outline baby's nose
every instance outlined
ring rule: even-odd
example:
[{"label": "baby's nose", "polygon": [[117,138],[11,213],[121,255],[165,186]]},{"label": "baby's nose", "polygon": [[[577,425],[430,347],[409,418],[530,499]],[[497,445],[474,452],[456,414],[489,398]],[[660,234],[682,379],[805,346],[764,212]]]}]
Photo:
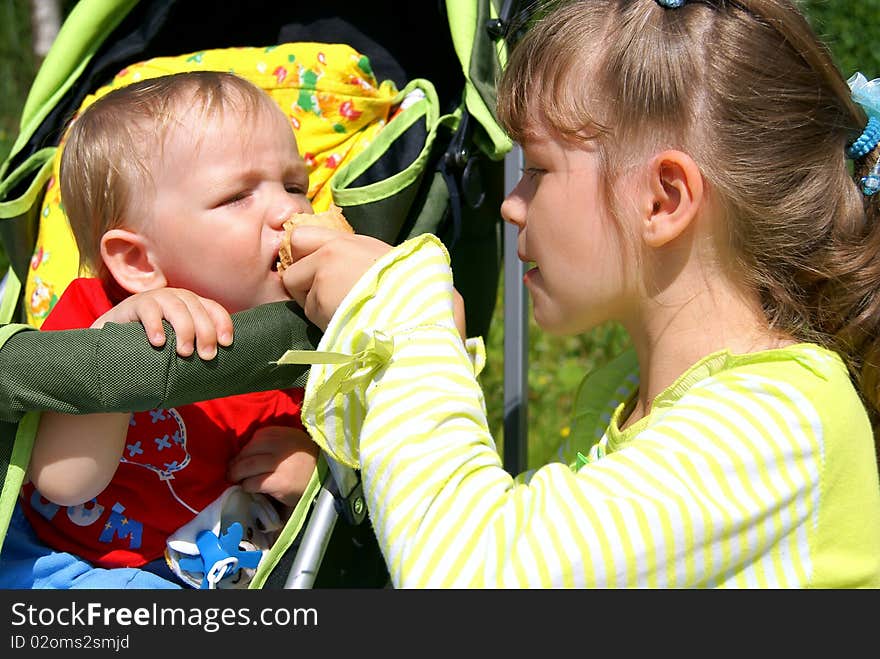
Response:
[{"label": "baby's nose", "polygon": [[284,222],[295,212],[291,209],[286,208],[274,211],[269,214],[268,224],[274,229],[281,229]]},{"label": "baby's nose", "polygon": [[282,227],[284,221],[288,219],[291,215],[298,213],[309,213],[313,212],[310,202],[305,197],[293,198],[288,197],[279,204],[273,212],[273,226]]},{"label": "baby's nose", "polygon": [[281,204],[271,211],[269,223],[275,228],[280,229],[285,221],[291,217],[294,213],[305,212],[297,204],[286,203]]}]

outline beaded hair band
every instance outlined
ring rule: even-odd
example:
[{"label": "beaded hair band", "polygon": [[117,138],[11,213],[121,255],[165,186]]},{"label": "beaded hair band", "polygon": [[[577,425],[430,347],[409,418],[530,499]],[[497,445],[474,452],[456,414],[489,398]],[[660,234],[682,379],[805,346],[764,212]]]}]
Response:
[{"label": "beaded hair band", "polygon": [[685,3],[685,0],[656,0],[659,5],[665,8],[673,9],[682,7]]},{"label": "beaded hair band", "polygon": [[[846,149],[846,157],[855,160],[863,157],[872,151],[880,142],[880,78],[868,81],[862,73],[856,73],[847,81],[854,101],[863,108],[868,118],[867,124],[861,135],[851,144]],[[861,178],[860,183],[862,193],[867,196],[872,196],[880,190],[880,160],[878,160],[867,175]]]}]

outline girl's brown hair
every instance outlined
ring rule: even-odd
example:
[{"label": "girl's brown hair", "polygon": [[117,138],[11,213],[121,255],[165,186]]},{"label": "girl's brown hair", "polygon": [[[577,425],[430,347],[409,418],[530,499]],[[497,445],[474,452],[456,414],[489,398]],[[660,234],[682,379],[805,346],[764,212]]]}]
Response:
[{"label": "girl's brown hair", "polygon": [[146,198],[136,192],[153,184],[149,169],[157,164],[170,128],[178,125],[183,112],[194,111],[196,119],[207,119],[229,109],[250,116],[266,106],[278,110],[273,101],[265,92],[248,81],[228,72],[197,71],[174,74],[140,81],[112,91],[101,97],[72,120],[66,139],[62,144],[60,179],[62,203],[80,252],[80,266],[92,274],[104,278],[109,276],[100,254],[101,238],[106,231],[146,215],[146,209],[133,208],[136,200]]},{"label": "girl's brown hair", "polygon": [[866,114],[851,99],[848,85],[801,13],[789,0],[701,0],[668,10],[653,0],[593,0],[555,3],[515,47],[499,84],[498,118],[516,141],[523,141],[536,123],[572,140],[598,138],[609,176],[633,148],[681,148],[693,156],[726,216],[727,237],[734,251],[736,271],[760,297],[770,328],[832,348],[844,358],[867,405],[876,433],[880,402],[880,236],[877,197],[864,197],[856,183],[878,159],[877,148],[855,163],[855,182],[845,159],[845,147],[858,137],[866,125]]}]

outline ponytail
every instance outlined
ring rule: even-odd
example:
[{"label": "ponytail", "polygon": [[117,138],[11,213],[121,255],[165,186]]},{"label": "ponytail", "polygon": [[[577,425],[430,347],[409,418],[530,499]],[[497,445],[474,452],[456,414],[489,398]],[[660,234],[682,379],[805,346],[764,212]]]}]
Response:
[{"label": "ponytail", "polygon": [[853,166],[853,186],[859,199],[863,221],[854,227],[839,227],[834,242],[827,252],[825,268],[828,277],[817,292],[817,324],[829,338],[832,348],[844,357],[869,412],[878,448],[877,453],[880,461],[880,193],[864,194],[865,181],[880,161],[880,146],[876,146],[855,160]]}]

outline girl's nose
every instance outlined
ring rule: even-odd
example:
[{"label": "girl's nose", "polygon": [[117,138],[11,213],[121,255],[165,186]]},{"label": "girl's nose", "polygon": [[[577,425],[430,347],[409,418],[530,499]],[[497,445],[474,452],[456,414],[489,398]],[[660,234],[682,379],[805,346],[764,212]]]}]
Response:
[{"label": "girl's nose", "polygon": [[501,205],[500,212],[503,220],[520,228],[524,227],[525,209],[525,204],[523,199],[518,195],[516,187],[506,197]]}]

